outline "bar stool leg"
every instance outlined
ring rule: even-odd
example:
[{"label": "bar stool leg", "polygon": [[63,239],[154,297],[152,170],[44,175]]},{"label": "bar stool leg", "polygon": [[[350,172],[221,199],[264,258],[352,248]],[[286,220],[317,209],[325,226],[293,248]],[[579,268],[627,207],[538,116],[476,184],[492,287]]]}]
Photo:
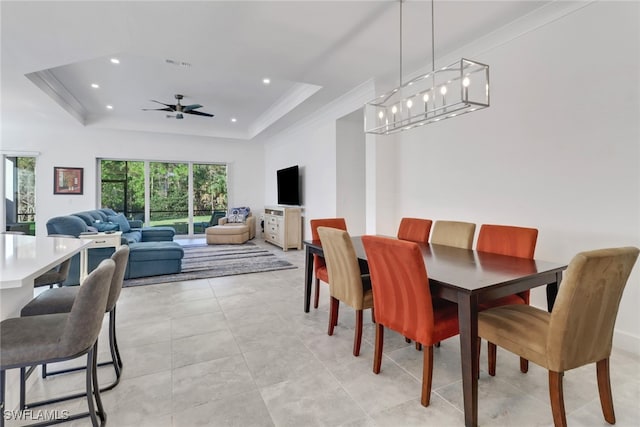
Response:
[{"label": "bar stool leg", "polygon": [[97,414],[102,421],[101,425],[106,424],[106,413],[103,406],[101,399],[100,392],[100,388],[98,383],[97,370],[97,340],[93,347],[92,362],[91,360],[92,370],[93,396],[95,397],[97,409]]},{"label": "bar stool leg", "polygon": [[0,427],[4,427],[5,421],[4,413],[5,409],[5,389],[6,371],[1,369],[0,374],[0,410],[2,413],[0,417]]}]

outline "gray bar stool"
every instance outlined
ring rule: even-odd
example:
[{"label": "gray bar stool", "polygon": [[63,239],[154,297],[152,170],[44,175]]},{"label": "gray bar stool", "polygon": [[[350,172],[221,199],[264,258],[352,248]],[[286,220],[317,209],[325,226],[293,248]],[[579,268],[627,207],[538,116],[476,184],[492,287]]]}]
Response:
[{"label": "gray bar stool", "polygon": [[[56,284],[60,287],[65,280],[67,280],[71,264],[71,257],[60,264],[60,265],[42,274],[34,279],[34,287],[49,286],[51,289]],[[53,234],[48,237],[55,237],[72,238],[76,239],[76,237],[71,235]]]},{"label": "gray bar stool", "polygon": [[[80,288],[72,309],[69,313],[15,318],[6,319],[0,323],[0,407],[5,411],[5,392],[6,370],[17,368],[22,370],[26,367],[44,363],[58,362],[73,359],[87,354],[86,393],[88,412],[74,415],[64,420],[53,419],[37,425],[49,425],[90,416],[93,427],[98,426],[98,416],[105,424],[106,416],[100,397],[96,369],[97,342],[109,294],[110,286],[116,264],[111,260],[104,260],[86,279]],[[4,427],[5,421],[3,415],[0,419],[0,427]],[[19,394],[25,394],[22,386]]]},{"label": "gray bar stool", "polygon": [[[113,364],[116,375],[115,381],[111,384],[100,389],[101,392],[109,390],[116,386],[119,382],[123,365],[118,349],[116,335],[116,304],[122,289],[124,276],[128,261],[129,249],[128,245],[121,245],[111,257],[116,267],[111,283],[107,304],[105,312],[109,312],[109,340],[111,356],[111,361],[99,363],[98,366]],[[38,315],[70,312],[81,287],[77,286],[68,286],[44,291],[22,308],[21,317],[37,316]],[[42,377],[85,369],[85,366],[47,373],[46,364],[42,365]],[[48,401],[43,401],[29,404],[30,407],[39,406],[54,402]],[[31,369],[27,374],[23,376],[25,380],[32,373]],[[74,399],[82,394],[68,396]],[[54,400],[60,401],[61,397]]]}]

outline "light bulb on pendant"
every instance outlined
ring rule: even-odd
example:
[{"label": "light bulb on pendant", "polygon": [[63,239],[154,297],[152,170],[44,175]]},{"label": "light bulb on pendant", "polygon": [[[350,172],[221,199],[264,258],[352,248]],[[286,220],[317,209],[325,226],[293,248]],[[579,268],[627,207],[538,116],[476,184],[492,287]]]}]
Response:
[{"label": "light bulb on pendant", "polygon": [[446,86],[442,86],[440,90],[441,95],[445,96],[447,92],[447,88]]},{"label": "light bulb on pendant", "polygon": [[470,80],[469,77],[465,77],[462,81],[463,91],[463,98],[466,102],[468,98],[468,88],[470,84]]}]

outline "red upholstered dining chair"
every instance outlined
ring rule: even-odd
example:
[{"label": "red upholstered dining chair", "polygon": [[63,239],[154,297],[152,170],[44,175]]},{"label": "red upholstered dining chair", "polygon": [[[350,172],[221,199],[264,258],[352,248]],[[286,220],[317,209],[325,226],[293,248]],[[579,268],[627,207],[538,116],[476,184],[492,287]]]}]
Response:
[{"label": "red upholstered dining chair", "polygon": [[420,243],[428,243],[432,224],[432,220],[428,219],[413,218],[403,217],[398,230],[397,237],[398,239],[412,241]]},{"label": "red upholstered dining chair", "polygon": [[[322,281],[329,284],[328,274],[324,258],[314,254],[314,273],[315,279],[314,302],[314,308],[318,309],[319,293],[320,289],[319,286],[319,282]],[[345,218],[325,218],[323,219],[312,219],[310,222],[312,234],[312,240],[320,240],[318,232],[318,227],[327,227],[334,228],[346,231],[347,229]]]},{"label": "red upholstered dining chair", "polygon": [[432,300],[427,273],[420,247],[416,243],[377,236],[363,236],[362,241],[366,252],[372,285],[374,306],[376,318],[376,333],[373,372],[378,374],[381,368],[384,328],[389,328],[423,345],[423,372],[421,402],[422,406],[429,406],[433,365],[433,347],[435,343],[459,334],[459,326],[457,312],[457,304],[439,299],[434,306]]},{"label": "red upholstered dining chair", "polygon": [[[363,309],[373,309],[373,298],[369,274],[361,274],[359,262],[353,244],[349,235],[346,231],[327,227],[319,227],[318,231],[322,244],[328,272],[331,301],[328,335],[332,336],[338,321],[339,302],[341,301],[352,307],[356,314],[356,323],[354,337],[353,355],[358,356],[360,351],[363,321]],[[372,319],[375,317],[372,312]]]},{"label": "red upholstered dining chair", "polygon": [[[483,224],[480,229],[476,247],[477,251],[487,252],[529,259],[533,259],[537,240],[538,230],[533,228],[529,228],[512,226]],[[479,308],[481,310],[505,305],[524,304],[529,305],[530,294],[529,290],[516,294],[510,295],[488,302],[482,303]],[[490,375],[494,376],[496,368],[496,345],[488,341],[488,370]],[[528,370],[528,360],[522,357],[520,359],[520,370],[525,374]]]}]

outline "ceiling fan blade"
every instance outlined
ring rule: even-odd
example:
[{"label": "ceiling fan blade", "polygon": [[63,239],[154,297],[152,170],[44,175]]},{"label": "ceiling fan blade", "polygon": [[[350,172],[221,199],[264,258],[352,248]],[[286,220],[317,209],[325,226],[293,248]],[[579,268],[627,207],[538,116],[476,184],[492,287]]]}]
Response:
[{"label": "ceiling fan blade", "polygon": [[184,113],[208,117],[214,117],[214,115],[212,114],[191,110],[193,111],[183,111]]},{"label": "ceiling fan blade", "polygon": [[193,104],[189,105],[183,106],[183,112],[186,112],[200,108],[204,107],[203,106],[199,104]]},{"label": "ceiling fan blade", "polygon": [[176,109],[176,105],[163,103],[156,100],[151,100],[151,101],[165,106],[171,109],[170,111],[175,111]]},{"label": "ceiling fan blade", "polygon": [[168,111],[172,112],[175,111],[171,108],[162,108],[160,109],[141,109],[144,111]]}]

